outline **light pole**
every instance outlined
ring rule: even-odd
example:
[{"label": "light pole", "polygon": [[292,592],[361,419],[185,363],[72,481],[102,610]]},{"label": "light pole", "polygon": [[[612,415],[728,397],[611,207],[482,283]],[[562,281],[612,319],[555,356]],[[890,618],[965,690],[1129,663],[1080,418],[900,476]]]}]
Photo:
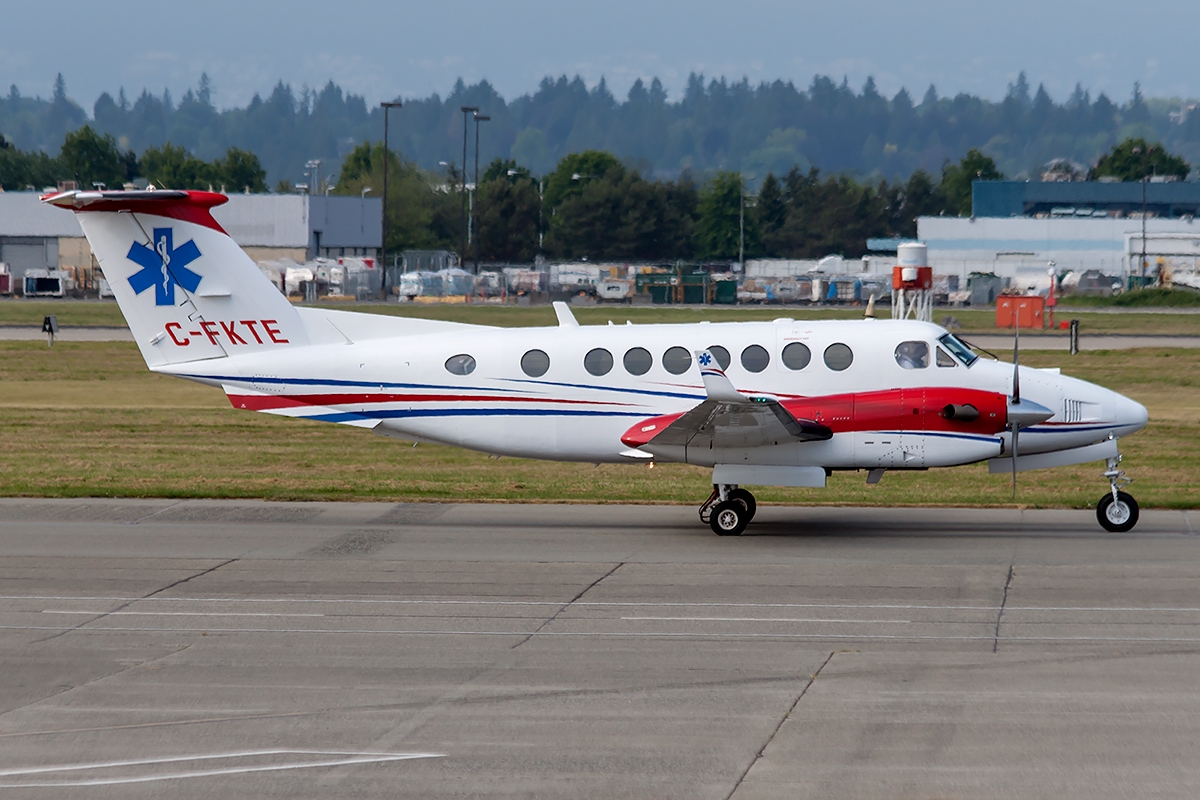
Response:
[{"label": "light pole", "polygon": [[383,145],[383,185],[381,229],[382,234],[381,245],[381,299],[386,301],[387,297],[387,239],[388,229],[387,218],[389,157],[388,138],[388,115],[391,108],[402,108],[402,102],[397,101],[393,102],[384,102],[380,104],[384,111],[385,119]]},{"label": "light pole", "polygon": [[739,211],[739,262],[738,260],[739,271],[744,270],[744,221],[745,199],[745,178],[752,180],[756,177],[753,173],[744,177],[739,174],[739,192],[740,196]]},{"label": "light pole", "polygon": [[1143,151],[1141,147],[1134,146],[1131,151],[1134,155],[1142,155],[1142,174],[1141,178],[1142,200],[1141,225],[1141,258],[1138,272],[1139,284],[1138,288],[1142,288],[1145,276],[1147,257],[1147,225],[1146,221],[1147,213],[1147,185],[1149,169],[1149,157],[1156,149],[1153,145]]},{"label": "light pole", "polygon": [[462,184],[462,237],[460,265],[465,267],[467,251],[467,198],[466,177],[468,122],[468,114],[477,113],[480,108],[472,106],[462,106],[460,109],[464,115],[463,120],[464,124],[463,131],[463,158],[462,163],[463,167]]},{"label": "light pole", "polygon": [[320,171],[321,159],[310,159],[305,165],[307,169],[314,171],[311,194],[321,194],[320,175]]},{"label": "light pole", "polygon": [[[474,176],[475,192],[479,193],[479,139],[481,122],[490,121],[490,116],[481,115],[476,112],[473,116],[475,120],[475,151]],[[473,203],[472,214],[473,219],[474,257],[474,273],[479,274],[479,236],[478,203]]]}]

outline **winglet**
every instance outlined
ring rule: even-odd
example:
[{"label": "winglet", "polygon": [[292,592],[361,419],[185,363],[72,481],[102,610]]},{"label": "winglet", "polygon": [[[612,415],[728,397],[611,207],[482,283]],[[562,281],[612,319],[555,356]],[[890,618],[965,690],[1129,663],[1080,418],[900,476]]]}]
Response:
[{"label": "winglet", "polygon": [[552,304],[556,315],[559,327],[580,327],[570,308],[564,301],[556,301]]},{"label": "winglet", "polygon": [[716,359],[709,350],[695,351],[708,399],[721,402],[744,403],[752,402],[750,398],[738,392],[720,367]]}]

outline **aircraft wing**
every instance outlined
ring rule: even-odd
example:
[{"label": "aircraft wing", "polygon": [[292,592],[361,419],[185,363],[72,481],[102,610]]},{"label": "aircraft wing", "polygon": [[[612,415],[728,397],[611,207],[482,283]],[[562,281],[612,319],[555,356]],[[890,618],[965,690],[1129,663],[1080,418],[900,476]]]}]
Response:
[{"label": "aircraft wing", "polygon": [[798,419],[773,398],[747,396],[737,391],[707,350],[696,353],[708,398],[687,412],[647,419],[630,428],[622,438],[623,443],[653,454],[676,454],[680,448],[689,449],[746,448],[802,441],[830,440],[832,432],[828,427],[812,420]]}]

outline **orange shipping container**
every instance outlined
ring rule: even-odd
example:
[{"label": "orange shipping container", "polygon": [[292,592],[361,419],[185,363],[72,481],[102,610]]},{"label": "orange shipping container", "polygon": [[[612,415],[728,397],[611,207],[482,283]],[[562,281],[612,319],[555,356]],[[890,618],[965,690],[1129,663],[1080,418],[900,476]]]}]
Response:
[{"label": "orange shipping container", "polygon": [[1017,327],[1043,329],[1045,317],[1044,311],[1045,298],[1038,296],[999,295],[996,299],[996,327],[1001,328],[1012,328]]}]

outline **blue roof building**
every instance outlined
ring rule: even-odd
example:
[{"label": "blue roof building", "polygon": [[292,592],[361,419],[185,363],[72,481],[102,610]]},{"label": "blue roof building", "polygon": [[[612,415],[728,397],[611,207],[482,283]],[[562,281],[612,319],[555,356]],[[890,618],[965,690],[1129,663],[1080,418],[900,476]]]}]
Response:
[{"label": "blue roof building", "polygon": [[[1140,216],[1143,208],[1143,184],[1139,182],[1101,182],[974,181],[972,185],[972,216],[977,217],[1117,217]],[[1147,217],[1168,218],[1195,217],[1200,209],[1200,182],[1166,182],[1153,179],[1144,185]]]}]

